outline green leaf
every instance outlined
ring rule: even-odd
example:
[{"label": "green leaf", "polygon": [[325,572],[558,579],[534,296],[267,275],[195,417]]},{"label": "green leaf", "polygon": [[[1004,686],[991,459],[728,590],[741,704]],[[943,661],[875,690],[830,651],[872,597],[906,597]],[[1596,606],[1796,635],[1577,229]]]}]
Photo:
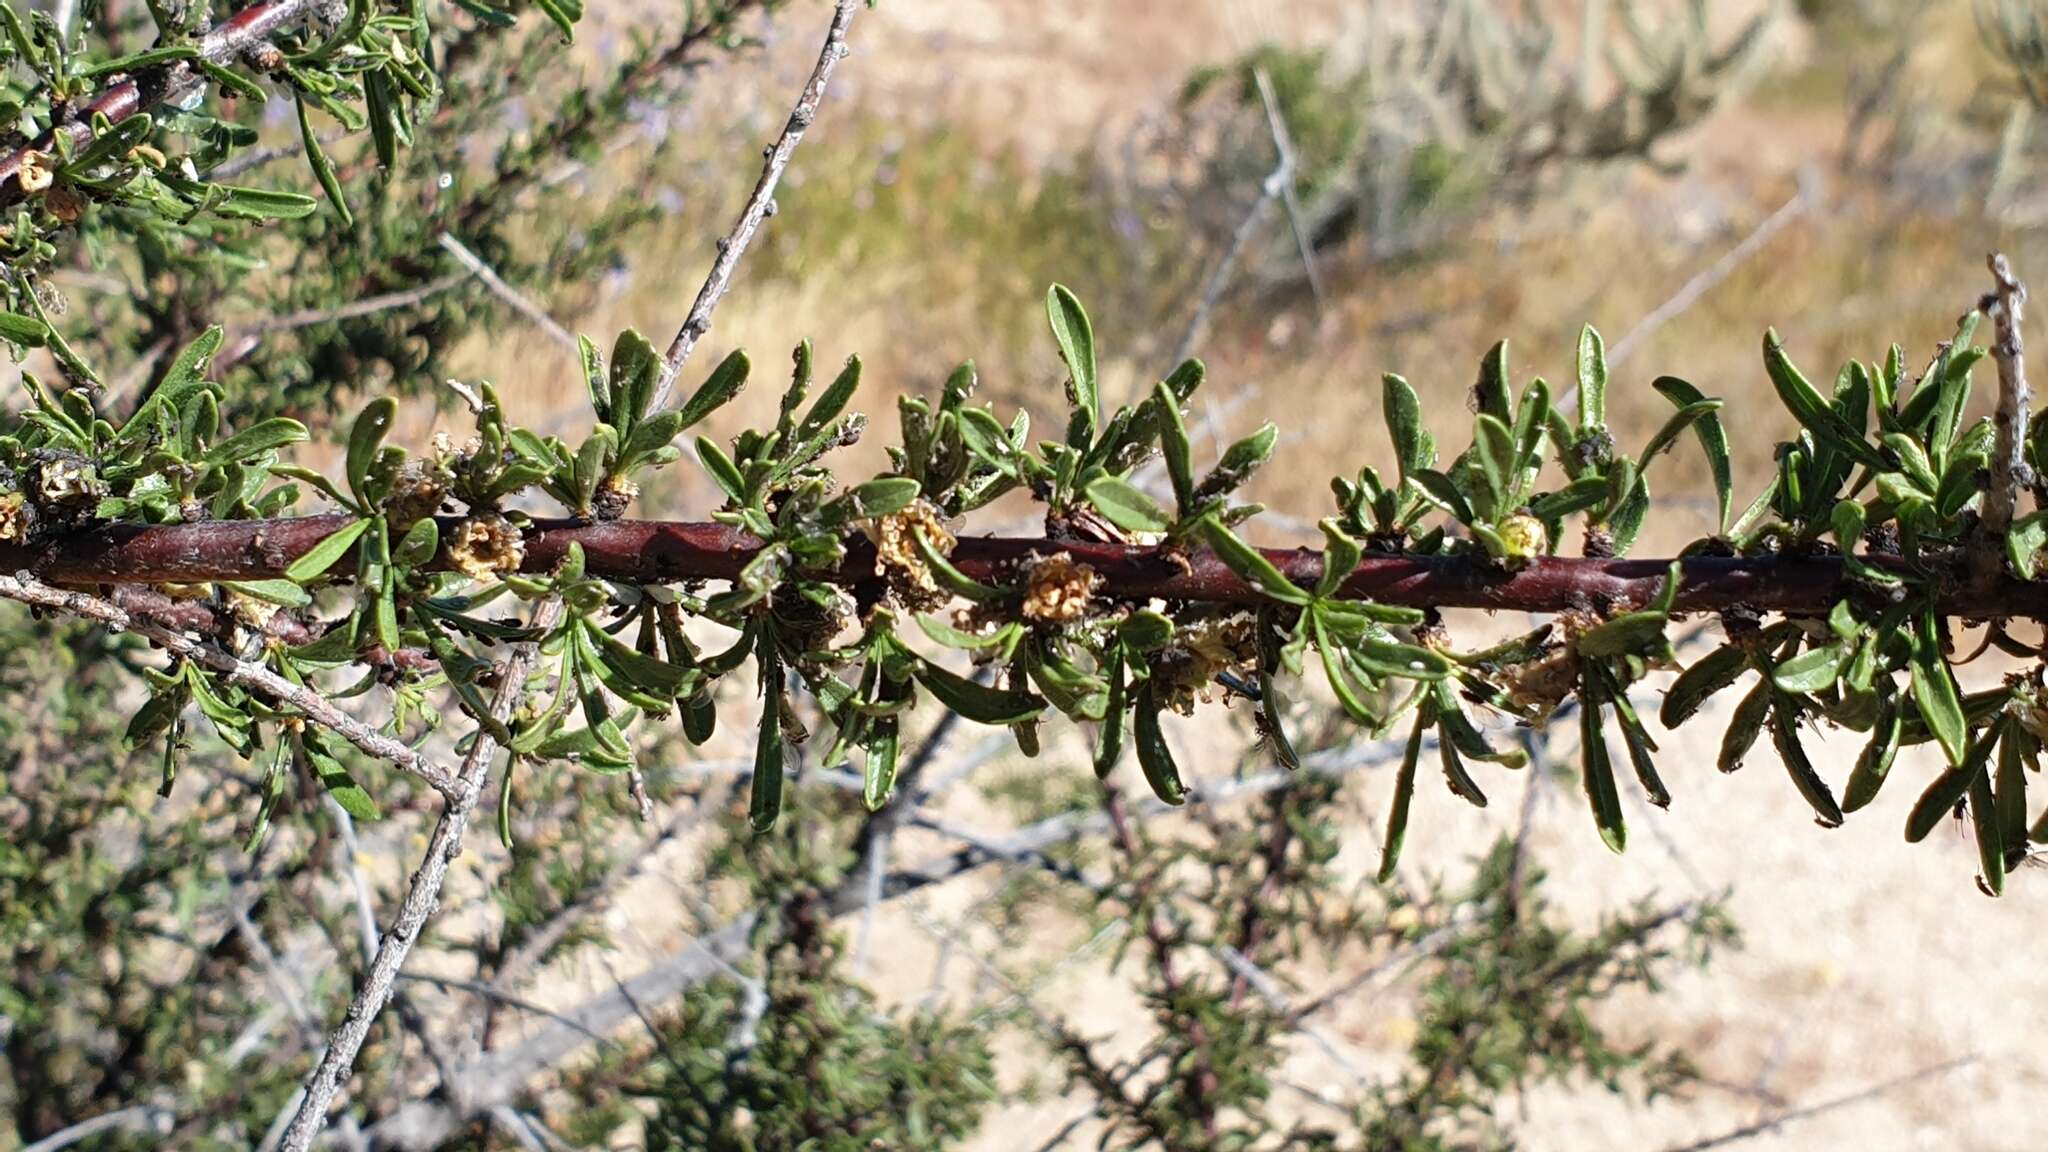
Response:
[{"label": "green leaf", "polygon": [[575,26],[582,17],[584,12],[583,0],[534,0],[535,4],[558,28],[565,42],[573,42]]},{"label": "green leaf", "polygon": [[[1730,445],[1723,422],[1716,412],[1706,412],[1691,425],[1706,455],[1716,491],[1719,513],[1719,531],[1725,535],[1729,529],[1729,518],[1732,506],[1732,469]],[[1663,376],[1653,381],[1653,388],[1682,410],[1708,398],[1693,385],[1677,377]]]},{"label": "green leaf", "polygon": [[759,682],[763,705],[757,736],[756,755],[749,803],[749,823],[757,833],[771,830],[781,811],[784,777],[784,753],[781,710],[783,705],[782,667],[772,629],[762,629],[758,641],[757,652],[760,665]]},{"label": "green leaf", "polygon": [[1603,339],[1590,324],[1582,328],[1578,346],[1576,366],[1579,398],[1579,425],[1582,436],[1604,430],[1606,423],[1606,392],[1608,381],[1608,369]]},{"label": "green leaf", "polygon": [[1279,429],[1268,422],[1256,432],[1232,444],[1224,453],[1219,462],[1193,491],[1192,503],[1197,506],[1232,493],[1250,479],[1252,475],[1271,458],[1277,441]]},{"label": "green leaf", "polygon": [[1670,618],[1664,613],[1657,611],[1636,611],[1617,616],[1581,633],[1574,644],[1581,657],[1603,659],[1642,653],[1664,643],[1664,634]]},{"label": "green leaf", "polygon": [[1516,479],[1516,460],[1514,435],[1505,423],[1483,413],[1475,418],[1474,450],[1489,490],[1487,519],[1498,519],[1512,511],[1511,500]]},{"label": "green leaf", "polygon": [[1133,717],[1135,747],[1144,776],[1157,797],[1167,804],[1177,806],[1185,802],[1185,788],[1161,729],[1160,710],[1154,690],[1153,681],[1147,680],[1139,690]]},{"label": "green leaf", "polygon": [[1203,535],[1216,555],[1235,573],[1264,596],[1288,604],[1305,605],[1312,599],[1308,593],[1293,583],[1261,553],[1238,537],[1212,514],[1202,520]]},{"label": "green leaf", "polygon": [[1606,744],[1601,719],[1602,703],[1596,695],[1588,694],[1580,699],[1583,787],[1603,842],[1612,852],[1623,853],[1626,847],[1626,827],[1612,764]]},{"label": "green leaf", "polygon": [[1383,376],[1383,412],[1403,478],[1434,464],[1435,450],[1431,438],[1424,428],[1419,398],[1413,388],[1401,376],[1389,374]]},{"label": "green leaf", "polygon": [[297,101],[297,115],[303,148],[316,178],[326,195],[344,230],[352,230],[354,223],[353,216],[345,197],[342,184],[313,127],[307,102],[302,95]]},{"label": "green leaf", "polygon": [[11,312],[0,311],[0,338],[13,344],[31,347],[42,347],[50,335],[50,327],[40,319]]},{"label": "green leaf", "polygon": [[1394,796],[1389,811],[1378,880],[1384,884],[1394,877],[1405,839],[1423,738],[1430,722],[1428,710],[1418,710],[1416,721],[1404,750],[1403,758],[1397,774]]},{"label": "green leaf", "polygon": [[2048,511],[2038,511],[2013,521],[2005,541],[2008,559],[2016,573],[2023,579],[2033,579],[2036,559],[2043,545],[2048,543]]},{"label": "green leaf", "polygon": [[1996,897],[2003,894],[2006,868],[2004,839],[1997,808],[1997,799],[1993,791],[1991,772],[1979,771],[1972,780],[1967,794],[1969,810],[1979,851],[1982,886],[1989,895]]},{"label": "green leaf", "polygon": [[1093,764],[1098,779],[1107,779],[1120,757],[1126,729],[1126,714],[1129,710],[1127,695],[1127,682],[1124,649],[1121,645],[1112,648],[1106,675],[1108,689],[1103,721],[1100,726]]},{"label": "green leaf", "polygon": [[1194,486],[1191,442],[1180,412],[1180,399],[1165,381],[1156,385],[1152,403],[1155,421],[1159,429],[1161,450],[1170,482],[1179,508],[1184,515],[1194,508]]},{"label": "green leaf", "polygon": [[1954,682],[1942,656],[1936,621],[1931,612],[1924,616],[1916,636],[1911,664],[1912,694],[1917,708],[1928,730],[1940,744],[1951,765],[1961,766],[1968,751],[1967,724]]},{"label": "green leaf", "polygon": [[998,726],[1020,724],[1034,719],[1044,711],[1047,703],[1042,697],[1027,691],[997,689],[957,675],[930,661],[918,660],[915,669],[916,678],[940,703],[963,718],[983,725]]},{"label": "green leaf", "polygon": [[1708,654],[1683,671],[1667,689],[1659,719],[1666,729],[1676,729],[1690,719],[1709,698],[1733,684],[1748,667],[1747,653],[1739,644],[1729,643]]},{"label": "green leaf", "polygon": [[1828,786],[1808,758],[1797,732],[1795,707],[1789,698],[1775,698],[1770,711],[1770,723],[1773,741],[1781,760],[1802,796],[1814,810],[1820,823],[1825,827],[1838,827],[1844,822],[1844,815]]},{"label": "green leaf", "polygon": [[901,750],[900,726],[896,716],[878,718],[865,748],[863,800],[869,812],[879,811],[892,796],[897,777]]},{"label": "green leaf", "polygon": [[1076,409],[1085,414],[1091,428],[1099,424],[1101,417],[1096,355],[1092,325],[1082,305],[1066,287],[1055,283],[1048,291],[1046,306],[1051,329],[1070,376],[1069,401]]},{"label": "green leaf", "polygon": [[1091,481],[1085,489],[1089,502],[1112,523],[1124,531],[1163,534],[1173,528],[1173,519],[1150,496],[1120,477],[1105,474]]},{"label": "green leaf", "polygon": [[1135,610],[1117,625],[1117,635],[1120,647],[1136,653],[1147,653],[1159,650],[1171,642],[1176,630],[1172,619],[1162,613],[1148,609]]},{"label": "green leaf", "polygon": [[313,598],[292,581],[280,579],[260,580],[223,582],[224,586],[254,599],[288,608],[298,609],[310,606]]},{"label": "green leaf", "polygon": [[1885,462],[1882,456],[1866,442],[1861,431],[1850,426],[1818,392],[1790,360],[1775,330],[1768,330],[1764,338],[1764,356],[1768,375],[1785,406],[1823,445],[1842,452],[1857,462],[1873,468],[1885,468]]},{"label": "green leaf", "polygon": [[1718,771],[1729,773],[1738,769],[1759,735],[1769,715],[1773,688],[1767,680],[1758,683],[1739,703],[1724,735],[1717,762]]},{"label": "green leaf", "polygon": [[727,356],[682,407],[682,429],[693,427],[729,401],[743,389],[750,372],[750,362],[744,352],[736,350]]},{"label": "green leaf", "polygon": [[1315,591],[1316,599],[1328,599],[1336,596],[1344,583],[1360,562],[1362,551],[1360,543],[1344,532],[1336,518],[1325,518],[1318,523],[1326,539],[1322,570]]},{"label": "green leaf", "polygon": [[1888,693],[1880,701],[1878,717],[1873,725],[1871,738],[1859,755],[1845,790],[1843,808],[1845,812],[1854,812],[1866,806],[1874,799],[1892,767],[1901,742],[1903,715],[1896,697]]},{"label": "green leaf", "polygon": [[1991,742],[1995,737],[1995,730],[1985,734],[1971,749],[1972,754],[1961,763],[1946,770],[1931,783],[1918,799],[1908,816],[1905,835],[1908,842],[1915,843],[1925,839],[1967,796],[1974,781],[1989,772],[1987,764],[1992,752]]},{"label": "green leaf", "polygon": [[857,356],[849,357],[842,370],[807,412],[797,427],[795,434],[795,443],[808,449],[812,444],[826,433],[851,402],[861,380],[862,364]]},{"label": "green leaf", "polygon": [[282,417],[262,421],[220,442],[207,451],[204,458],[207,462],[217,465],[232,461],[252,459],[267,451],[308,440],[308,431],[300,421]]},{"label": "green leaf", "polygon": [[1408,478],[1414,482],[1431,501],[1442,507],[1461,523],[1472,525],[1477,519],[1472,506],[1458,486],[1447,476],[1441,472],[1426,468],[1418,468],[1411,471]]},{"label": "green leaf", "polygon": [[1836,684],[1853,651],[1840,643],[1812,647],[1778,666],[1772,672],[1772,682],[1781,690],[1798,696],[1824,691]]},{"label": "green leaf", "polygon": [[285,577],[292,582],[303,585],[318,579],[350,550],[367,529],[375,522],[366,518],[352,521],[321,540],[287,567]]},{"label": "green leaf", "polygon": [[364,492],[369,471],[396,415],[398,402],[389,395],[378,397],[369,402],[353,423],[347,446],[345,472],[351,491],[360,499],[366,499]]},{"label": "green leaf", "polygon": [[1510,400],[1511,384],[1507,341],[1503,340],[1496,343],[1481,361],[1480,372],[1473,390],[1473,406],[1476,413],[1492,417],[1504,423],[1511,421]]}]

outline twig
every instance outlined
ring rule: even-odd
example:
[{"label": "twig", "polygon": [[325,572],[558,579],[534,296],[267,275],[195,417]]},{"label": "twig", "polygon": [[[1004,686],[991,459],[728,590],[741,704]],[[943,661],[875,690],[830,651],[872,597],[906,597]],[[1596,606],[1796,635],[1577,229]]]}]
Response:
[{"label": "twig", "polygon": [[1996,286],[1978,305],[1994,322],[1996,336],[1990,350],[1997,366],[2000,388],[1998,405],[1994,414],[1995,445],[1991,463],[1990,482],[1983,496],[1978,528],[1969,545],[1972,574],[1980,585],[1992,586],[2005,571],[2005,538],[2011,525],[2019,489],[2032,486],[2024,456],[2031,396],[2025,372],[2022,329],[2026,290],[2013,273],[2005,255],[1996,252],[1987,259]]},{"label": "twig", "polygon": [[607,1043],[607,1037],[587,1028],[571,1017],[527,999],[505,992],[496,985],[475,980],[416,972],[401,972],[398,976],[399,981],[423,983],[446,989],[467,992],[523,1012],[551,1019],[600,1043]]},{"label": "twig", "polygon": [[1295,177],[1298,170],[1298,160],[1290,133],[1269,76],[1264,66],[1254,68],[1253,76],[1264,110],[1275,149],[1286,172],[1280,187],[1280,198],[1301,258],[1310,292],[1319,312],[1324,306],[1325,294],[1310,235],[1298,200]]},{"label": "twig", "polygon": [[712,314],[730,287],[732,277],[761,224],[775,211],[775,191],[788,164],[817,115],[833,72],[848,52],[847,33],[864,0],[838,0],[823,47],[809,79],[777,141],[769,148],[763,170],[732,231],[718,243],[718,256],[687,317],[667,350],[651,409],[663,408],[695,346],[710,330]]},{"label": "twig", "polygon": [[1294,1030],[1306,1037],[1355,1082],[1364,1084],[1366,1076],[1355,1062],[1341,1052],[1325,1032],[1307,1023],[1304,1016],[1297,1013],[1288,996],[1273,978],[1235,948],[1220,944],[1213,951],[1235,975],[1244,980],[1272,1008],[1286,1018]]},{"label": "twig", "polygon": [[229,324],[229,329],[236,337],[257,336],[356,318],[416,305],[463,284],[480,275],[472,270],[446,275],[410,289],[366,297],[334,308],[308,309],[255,319],[239,324]]},{"label": "twig", "polygon": [[[1803,174],[1797,191],[1750,232],[1742,241],[1685,283],[1673,295],[1641,318],[1607,349],[1610,369],[1619,364],[1666,324],[1685,313],[1770,243],[1779,233],[1825,195],[1817,176]],[[1556,402],[1559,410],[1570,412],[1578,394],[1575,385]]]},{"label": "twig", "polygon": [[211,642],[199,641],[129,612],[105,600],[84,593],[52,588],[25,572],[0,577],[0,597],[93,620],[115,631],[132,631],[159,644],[173,654],[221,672],[229,682],[301,711],[310,721],[336,733],[367,754],[388,762],[422,780],[451,800],[460,794],[456,779],[445,769],[397,739],[382,734],[342,711],[318,692],[291,682],[266,667],[241,660]]},{"label": "twig", "polygon": [[1765,1119],[1687,1144],[1669,1147],[1664,1152],[1700,1152],[1732,1144],[1775,1131],[1786,1125],[1873,1100],[1904,1087],[1935,1078],[1974,1064],[1979,1060],[1975,1054],[1919,1069],[1847,1094],[1814,1104],[1783,1110]]},{"label": "twig", "polygon": [[443,232],[439,237],[439,244],[461,263],[493,293],[553,339],[573,353],[579,349],[579,343],[575,336],[555,320],[541,307],[507,283],[486,263],[451,233]]},{"label": "twig", "polygon": [[[284,1152],[308,1152],[377,1015],[391,997],[400,968],[437,905],[450,863],[460,854],[468,820],[477,804],[498,746],[488,729],[480,727],[458,776],[458,789],[436,824],[423,859],[391,928],[385,933],[360,990],[352,1000],[323,1057],[307,1081],[306,1091],[281,1146]],[[499,685],[491,705],[491,719],[502,725],[518,705],[538,655],[539,640],[524,642],[498,667]],[[550,596],[535,611],[531,627],[543,637],[553,628],[563,610],[560,597]]]},{"label": "twig", "polygon": [[106,1132],[126,1129],[151,1131],[160,1136],[168,1135],[175,1121],[175,1114],[169,1109],[153,1104],[139,1104],[110,1111],[69,1126],[22,1148],[20,1152],[56,1152]]}]

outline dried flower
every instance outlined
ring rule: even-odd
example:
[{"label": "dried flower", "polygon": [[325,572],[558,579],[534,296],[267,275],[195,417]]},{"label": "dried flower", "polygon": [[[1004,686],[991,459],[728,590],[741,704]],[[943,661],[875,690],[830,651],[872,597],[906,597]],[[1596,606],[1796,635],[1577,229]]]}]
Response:
[{"label": "dried flower", "polygon": [[0,542],[20,542],[26,539],[33,525],[33,508],[19,492],[0,493]]},{"label": "dried flower", "polygon": [[950,598],[936,583],[929,569],[919,555],[914,542],[920,532],[932,549],[942,555],[951,555],[956,540],[944,526],[937,508],[927,501],[921,499],[903,510],[873,520],[867,530],[877,550],[876,574],[884,578],[897,598],[911,611],[926,611],[944,604]]},{"label": "dried flower", "polygon": [[54,170],[49,163],[49,157],[40,151],[30,150],[23,154],[18,172],[18,181],[23,192],[33,194],[49,188],[54,181]]},{"label": "dried flower", "polygon": [[34,495],[37,503],[47,509],[75,512],[96,503],[105,490],[105,486],[89,463],[69,456],[52,458],[41,463],[36,472]]},{"label": "dried flower", "polygon": [[447,545],[448,559],[455,568],[474,579],[488,579],[517,572],[524,558],[524,539],[519,529],[503,516],[494,512],[470,517],[457,525]]},{"label": "dried flower", "polygon": [[1100,578],[1090,566],[1075,562],[1070,553],[1061,552],[1049,557],[1033,558],[1025,568],[1026,595],[1021,610],[1025,618],[1042,623],[1065,624],[1083,618]]}]

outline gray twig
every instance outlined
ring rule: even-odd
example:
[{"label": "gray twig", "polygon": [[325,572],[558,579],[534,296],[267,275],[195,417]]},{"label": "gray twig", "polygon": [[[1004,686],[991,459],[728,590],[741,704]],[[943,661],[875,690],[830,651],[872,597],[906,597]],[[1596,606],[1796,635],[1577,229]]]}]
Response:
[{"label": "gray twig", "polygon": [[1280,198],[1301,258],[1311,295],[1319,312],[1324,304],[1325,294],[1309,231],[1298,199],[1295,178],[1298,168],[1298,158],[1283,114],[1269,76],[1264,67],[1257,67],[1253,74],[1276,151],[1287,174],[1280,186]]},{"label": "gray twig", "polygon": [[[1784,203],[1761,222],[1744,239],[1709,266],[1689,279],[1670,297],[1640,319],[1608,348],[1608,360],[1611,367],[1622,362],[1645,341],[1665,325],[1685,313],[1759,252],[1787,226],[1803,214],[1823,196],[1823,190],[1816,176],[1803,175],[1798,190]],[[1567,411],[1576,401],[1576,386],[1558,400],[1558,408]]]},{"label": "gray twig", "polygon": [[1991,352],[1997,366],[2000,388],[1998,405],[1994,414],[1995,445],[1991,463],[1990,482],[1983,497],[1978,528],[1968,548],[1972,575],[1980,582],[1993,582],[2005,573],[2005,538],[2011,525],[2019,490],[2031,482],[2024,456],[2031,396],[2025,372],[2022,332],[2023,310],[2027,295],[2024,285],[2015,277],[2005,255],[1996,252],[1987,259],[1996,286],[1978,305],[1994,322],[1995,331]]},{"label": "gray twig", "polygon": [[132,631],[157,643],[169,652],[223,673],[229,682],[300,711],[310,721],[338,734],[366,754],[390,763],[427,783],[452,801],[461,792],[453,775],[401,741],[383,734],[345,713],[319,693],[290,681],[261,665],[243,661],[211,642],[199,640],[127,611],[104,599],[81,592],[52,588],[25,571],[12,576],[0,576],[0,597],[93,620],[115,631]]},{"label": "gray twig", "polygon": [[838,0],[823,47],[809,79],[778,139],[768,150],[763,170],[732,231],[718,243],[718,254],[709,275],[665,355],[662,370],[651,408],[657,410],[664,406],[681,371],[700,340],[710,330],[712,314],[730,287],[733,274],[763,222],[776,211],[774,195],[783,173],[817,115],[833,72],[848,52],[847,33],[863,0]]},{"label": "gray twig", "polygon": [[1873,1100],[1905,1087],[1941,1076],[1976,1063],[1979,1057],[1971,1055],[1922,1068],[1864,1088],[1814,1104],[1782,1110],[1764,1119],[1697,1141],[1667,1148],[1664,1152],[1700,1152],[1733,1144],[1775,1131],[1786,1125]]},{"label": "gray twig", "polygon": [[451,233],[444,232],[439,237],[439,244],[461,263],[493,293],[553,339],[574,354],[580,347],[577,338],[549,315],[547,311],[506,282],[486,263]]},{"label": "gray twig", "polygon": [[[327,1112],[349,1072],[373,1022],[393,993],[398,973],[429,918],[437,908],[450,863],[460,854],[469,817],[476,807],[498,746],[486,728],[480,728],[459,773],[457,790],[435,825],[424,857],[391,928],[384,935],[363,984],[351,1002],[324,1055],[308,1079],[304,1095],[281,1145],[283,1152],[307,1152],[327,1119]],[[501,726],[516,708],[538,655],[539,640],[521,643],[498,667],[499,685],[491,705],[491,719]],[[561,598],[551,595],[534,612],[531,628],[542,637],[552,630],[562,611]]]},{"label": "gray twig", "polygon": [[151,1131],[160,1136],[169,1135],[176,1115],[169,1109],[153,1104],[139,1104],[110,1111],[69,1126],[22,1148],[20,1152],[56,1152],[106,1132],[125,1130]]}]

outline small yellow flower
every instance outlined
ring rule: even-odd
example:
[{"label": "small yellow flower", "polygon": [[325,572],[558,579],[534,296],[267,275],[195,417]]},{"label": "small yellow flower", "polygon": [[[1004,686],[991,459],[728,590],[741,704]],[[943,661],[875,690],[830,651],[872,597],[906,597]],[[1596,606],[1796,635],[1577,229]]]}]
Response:
[{"label": "small yellow flower", "polygon": [[1499,535],[1506,550],[1507,558],[1512,561],[1523,561],[1547,554],[1549,542],[1546,528],[1541,521],[1527,514],[1517,514],[1509,517],[1499,525]]}]

